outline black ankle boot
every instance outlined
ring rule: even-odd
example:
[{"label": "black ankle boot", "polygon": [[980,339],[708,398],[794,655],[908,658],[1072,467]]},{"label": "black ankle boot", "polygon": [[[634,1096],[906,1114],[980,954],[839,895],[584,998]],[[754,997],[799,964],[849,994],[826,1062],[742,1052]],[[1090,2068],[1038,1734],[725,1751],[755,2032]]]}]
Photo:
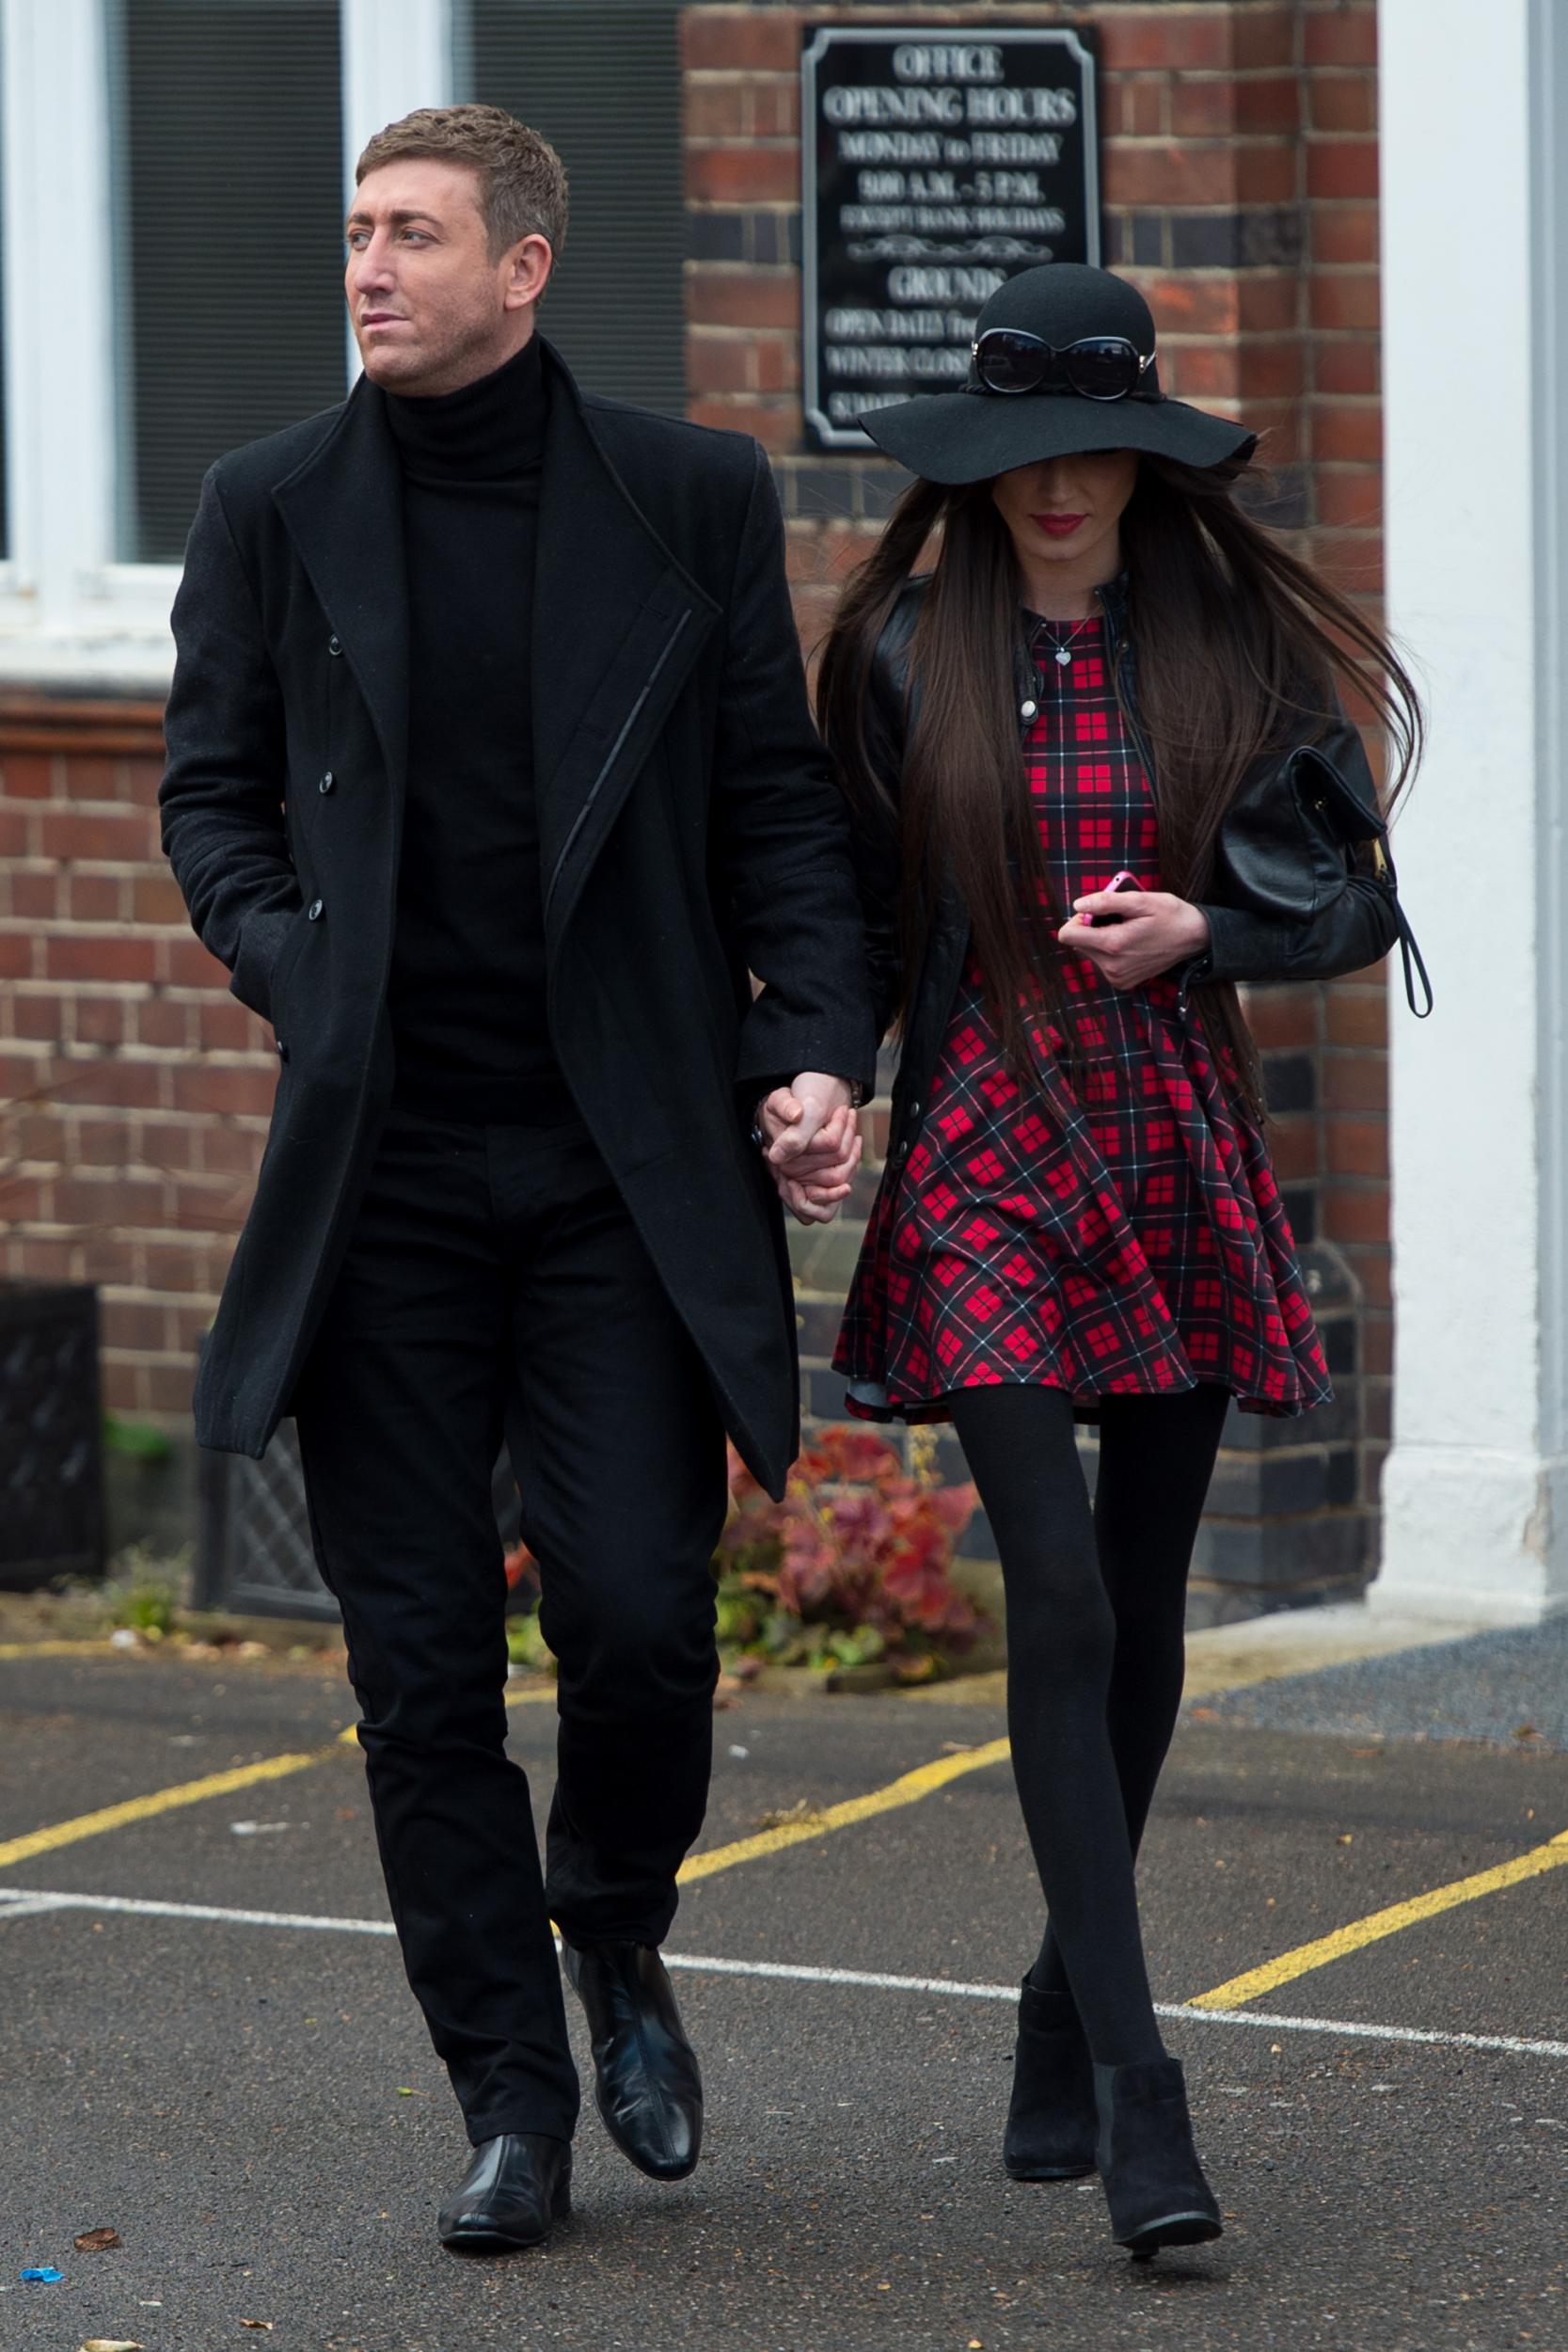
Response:
[{"label": "black ankle boot", "polygon": [[1012,2090],[1003,2150],[1005,2169],[1014,2180],[1043,2182],[1078,2179],[1095,2169],[1097,2118],[1093,2065],[1070,1993],[1041,1990],[1025,1978],[1021,1992]]},{"label": "black ankle boot", "polygon": [[1142,2260],[1166,2246],[1192,2245],[1217,2238],[1222,2233],[1220,2213],[1196,2152],[1180,2063],[1166,2058],[1159,2061],[1093,2069],[1099,2121],[1098,2160],[1109,2206],[1114,2238]]}]

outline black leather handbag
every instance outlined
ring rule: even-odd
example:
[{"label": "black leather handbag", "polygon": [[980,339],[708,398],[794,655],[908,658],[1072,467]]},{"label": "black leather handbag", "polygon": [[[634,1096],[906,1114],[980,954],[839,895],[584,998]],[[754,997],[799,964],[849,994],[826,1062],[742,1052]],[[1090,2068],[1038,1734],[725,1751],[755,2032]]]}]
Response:
[{"label": "black leather handbag", "polygon": [[[1407,1003],[1416,1018],[1428,1018],[1433,1008],[1433,991],[1416,936],[1398,897],[1397,873],[1389,851],[1387,820],[1374,799],[1365,800],[1343,771],[1314,746],[1300,747],[1287,762],[1287,778],[1304,833],[1312,847],[1314,870],[1321,882],[1323,900],[1343,890],[1359,859],[1366,858],[1380,887],[1386,893],[1397,926]],[[1417,1001],[1417,980],[1425,1002]]]}]

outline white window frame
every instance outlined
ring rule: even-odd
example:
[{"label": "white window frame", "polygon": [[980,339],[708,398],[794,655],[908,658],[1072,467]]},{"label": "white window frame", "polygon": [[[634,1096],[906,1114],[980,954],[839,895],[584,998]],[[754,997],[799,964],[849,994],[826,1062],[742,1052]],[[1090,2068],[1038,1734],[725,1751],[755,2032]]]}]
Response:
[{"label": "white window frame", "polygon": [[[116,561],[116,383],[110,262],[114,251],[105,0],[0,0],[0,85],[3,88],[5,351],[9,557],[0,564],[0,683],[161,694],[173,670],[168,617],[180,567]],[[452,82],[451,0],[341,0],[345,196],[358,151],[374,130],[417,106],[450,103]],[[345,390],[357,368],[346,325]]]}]

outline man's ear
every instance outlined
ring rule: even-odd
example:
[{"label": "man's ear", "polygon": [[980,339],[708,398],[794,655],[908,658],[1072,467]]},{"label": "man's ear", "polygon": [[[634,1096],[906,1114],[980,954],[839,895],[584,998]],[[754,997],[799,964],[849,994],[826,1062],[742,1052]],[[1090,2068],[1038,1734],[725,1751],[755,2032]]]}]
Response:
[{"label": "man's ear", "polygon": [[553,269],[554,256],[548,241],[541,233],[531,233],[517,242],[505,257],[506,271],[504,308],[515,310],[536,303],[543,294]]}]

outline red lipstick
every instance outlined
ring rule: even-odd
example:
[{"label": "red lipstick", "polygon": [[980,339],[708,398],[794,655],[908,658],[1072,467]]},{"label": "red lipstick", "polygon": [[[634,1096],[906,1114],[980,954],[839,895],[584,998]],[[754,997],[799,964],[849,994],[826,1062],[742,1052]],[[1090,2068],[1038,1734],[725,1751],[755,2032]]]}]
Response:
[{"label": "red lipstick", "polygon": [[1031,517],[1048,535],[1061,539],[1070,535],[1088,518],[1083,514],[1037,514]]}]

